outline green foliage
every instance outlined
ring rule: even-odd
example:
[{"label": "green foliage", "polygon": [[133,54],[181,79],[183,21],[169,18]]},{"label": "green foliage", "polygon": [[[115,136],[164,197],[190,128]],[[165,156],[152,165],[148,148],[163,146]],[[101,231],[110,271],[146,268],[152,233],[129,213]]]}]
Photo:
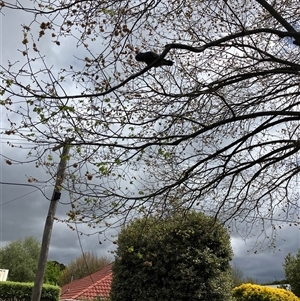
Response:
[{"label": "green foliage", "polygon": [[108,258],[104,257],[99,257],[95,254],[91,252],[86,252],[80,256],[73,260],[67,265],[65,270],[62,271],[59,281],[59,285],[62,286],[68,283],[72,280],[80,279],[93,273],[112,262]]},{"label": "green foliage", "polygon": [[300,268],[300,248],[295,256],[289,253],[285,258],[283,265],[285,273],[287,283],[291,284],[291,289],[293,293],[299,297],[300,297],[300,272],[299,274]]},{"label": "green foliage", "polygon": [[231,297],[231,274],[229,262],[232,257],[232,252],[228,235],[224,227],[213,219],[201,213],[191,212],[184,215],[180,214],[162,219],[151,217],[135,220],[128,226],[122,229],[118,239],[118,247],[116,259],[113,268],[113,279],[111,293],[111,301],[144,300],[178,300],[225,300]]},{"label": "green foliage", "polygon": [[[34,283],[23,283],[4,281],[6,282],[0,282],[0,292],[1,300],[31,300],[31,296]],[[46,284],[44,285],[43,285],[41,297],[41,301],[56,301],[60,300],[60,287]]]},{"label": "green foliage", "polygon": [[9,270],[8,276],[8,280],[12,281],[25,282],[34,282],[35,277],[40,249],[40,242],[36,239],[31,236],[27,237],[23,240],[22,239],[11,242],[7,245],[0,249],[0,268]]},{"label": "green foliage", "polygon": [[62,270],[62,265],[55,261],[48,261],[47,264],[44,279],[44,283],[52,284],[53,285],[57,285],[61,276],[62,273],[65,267]]},{"label": "green foliage", "polygon": [[238,301],[299,301],[298,297],[293,294],[293,293],[288,291],[284,289],[274,288],[247,283],[248,284],[243,284],[233,289],[233,297]]}]

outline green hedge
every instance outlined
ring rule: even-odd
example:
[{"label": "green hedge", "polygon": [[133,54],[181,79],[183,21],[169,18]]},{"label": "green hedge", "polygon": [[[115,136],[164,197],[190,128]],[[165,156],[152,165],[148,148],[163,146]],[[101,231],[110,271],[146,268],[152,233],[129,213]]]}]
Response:
[{"label": "green hedge", "polygon": [[[17,282],[3,281],[5,282],[0,282],[0,300],[8,300],[6,301],[15,300],[19,300],[26,301],[31,299],[32,292],[33,288],[33,283],[21,283]],[[60,288],[57,286],[50,285],[48,284],[44,284],[42,290],[41,301],[59,301],[60,297]]]},{"label": "green hedge", "polygon": [[284,289],[274,288],[246,283],[248,284],[243,284],[233,289],[233,296],[235,300],[240,301],[299,301],[300,299],[295,295],[291,292]]}]

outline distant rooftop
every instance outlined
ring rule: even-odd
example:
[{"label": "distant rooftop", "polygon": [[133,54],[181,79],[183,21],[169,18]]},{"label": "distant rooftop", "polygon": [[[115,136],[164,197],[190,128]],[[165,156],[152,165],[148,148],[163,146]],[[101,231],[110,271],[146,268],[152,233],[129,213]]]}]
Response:
[{"label": "distant rooftop", "polygon": [[265,286],[273,288],[285,288],[287,290],[291,291],[291,287],[290,284],[277,284],[273,285],[262,285]]}]

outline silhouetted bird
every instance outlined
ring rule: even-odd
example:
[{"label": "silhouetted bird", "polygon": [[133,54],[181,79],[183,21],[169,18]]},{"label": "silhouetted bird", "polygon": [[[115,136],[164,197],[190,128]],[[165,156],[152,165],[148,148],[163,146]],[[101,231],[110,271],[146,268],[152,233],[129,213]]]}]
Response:
[{"label": "silhouetted bird", "polygon": [[[152,64],[155,60],[159,58],[159,55],[153,52],[149,51],[149,52],[142,53],[138,53],[135,58],[136,58],[137,61],[145,62],[148,65]],[[165,65],[170,66],[171,66],[175,63],[174,62],[169,60],[163,59],[160,60],[154,64],[154,67],[157,67]]]}]

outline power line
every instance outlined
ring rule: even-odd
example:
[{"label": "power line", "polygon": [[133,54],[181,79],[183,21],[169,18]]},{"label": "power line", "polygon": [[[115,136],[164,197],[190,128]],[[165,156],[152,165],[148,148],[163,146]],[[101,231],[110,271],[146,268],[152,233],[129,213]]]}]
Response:
[{"label": "power line", "polygon": [[37,188],[33,191],[28,193],[14,199],[4,203],[0,205],[1,206],[5,205],[6,204],[10,203],[14,201],[30,194],[34,192],[39,190],[43,195],[46,199],[50,201],[50,198],[48,198],[42,189],[43,188],[44,188],[49,185],[45,185],[41,188],[35,185],[31,184],[20,183],[4,182],[0,181],[1,186],[2,185],[6,185],[23,186],[32,187]]},{"label": "power line", "polygon": [[4,203],[0,204],[0,207],[15,201],[26,196],[31,194],[39,190],[37,189],[35,189],[35,190],[23,195],[13,199]]},{"label": "power line", "polygon": [[81,241],[78,229],[77,223],[75,221],[75,225],[77,236],[79,243],[82,255],[83,258],[87,269],[87,271],[92,281],[93,284],[94,282],[94,281],[91,275],[91,274],[88,263],[87,262],[86,256],[85,256],[82,244],[82,241]]}]

